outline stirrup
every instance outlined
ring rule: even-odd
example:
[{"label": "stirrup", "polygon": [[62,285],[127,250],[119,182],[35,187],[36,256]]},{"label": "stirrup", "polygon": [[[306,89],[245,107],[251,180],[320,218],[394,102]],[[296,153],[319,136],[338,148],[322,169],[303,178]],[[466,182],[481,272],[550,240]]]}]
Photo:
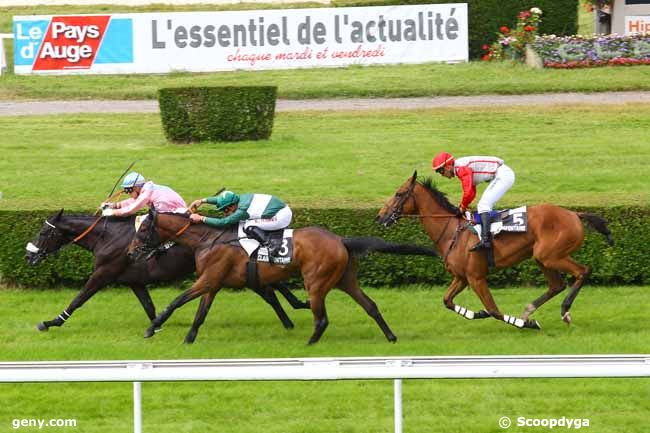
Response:
[{"label": "stirrup", "polygon": [[479,251],[483,249],[492,249],[491,242],[487,241],[487,242],[482,239],[481,241],[480,241],[471,248],[470,249],[471,252],[474,252]]}]

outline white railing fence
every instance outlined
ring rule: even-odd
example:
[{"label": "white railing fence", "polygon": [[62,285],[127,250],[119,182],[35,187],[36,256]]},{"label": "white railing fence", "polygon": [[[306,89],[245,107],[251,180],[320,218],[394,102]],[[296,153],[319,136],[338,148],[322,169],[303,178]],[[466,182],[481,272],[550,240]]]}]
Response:
[{"label": "white railing fence", "polygon": [[133,382],[134,408],[134,433],[142,433],[141,413],[142,381],[187,381],[346,380],[394,379],[394,416],[396,433],[402,433],[402,379],[474,379],[497,378],[616,378],[650,377],[650,355],[570,355],[566,356],[501,356],[479,357],[401,357],[269,359],[212,360],[97,361],[61,362],[0,362],[0,383],[49,382]]}]

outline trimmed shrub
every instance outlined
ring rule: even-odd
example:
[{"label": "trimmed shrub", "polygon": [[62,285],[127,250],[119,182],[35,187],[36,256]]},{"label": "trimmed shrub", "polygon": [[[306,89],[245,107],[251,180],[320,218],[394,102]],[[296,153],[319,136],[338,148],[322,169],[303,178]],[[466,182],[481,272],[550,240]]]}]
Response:
[{"label": "trimmed shrub", "polygon": [[[582,208],[577,210],[599,214],[607,219],[616,244],[612,247],[608,247],[604,237],[588,229],[585,244],[574,256],[578,261],[594,268],[588,284],[612,285],[617,284],[650,284],[650,229],[650,208],[613,207],[609,208]],[[62,285],[69,286],[82,286],[92,270],[92,255],[76,246],[65,247],[57,257],[49,257],[36,268],[26,264],[23,259],[25,245],[37,235],[45,218],[56,211],[0,211],[0,275],[5,283],[37,288],[44,288]],[[404,219],[389,229],[385,229],[374,222],[376,210],[324,209],[295,209],[293,227],[297,228],[313,225],[323,226],[342,236],[377,236],[393,242],[414,243],[431,246],[431,241],[424,232],[421,225],[411,219]],[[358,270],[362,285],[379,286],[396,286],[412,283],[432,285],[446,285],[452,280],[439,259],[416,256],[402,256],[383,254],[372,254],[363,260]],[[489,278],[491,286],[498,287],[513,285],[544,285],[545,281],[537,265],[531,260],[527,260],[516,266],[491,274]]]},{"label": "trimmed shrub", "polygon": [[210,87],[164,88],[157,91],[163,128],[168,139],[174,142],[219,141],[235,141],[268,139],[272,131],[277,91],[277,86],[248,86],[238,87],[230,86],[228,87]]},{"label": "trimmed shrub", "polygon": [[[518,12],[538,6],[543,12],[542,21],[538,34],[572,35],[577,33],[578,9],[579,0],[467,0],[469,12],[469,54],[471,59],[479,59],[483,53],[481,46],[491,44],[496,41],[499,28],[504,25],[512,28],[516,25]],[[338,7],[398,5],[423,4],[438,4],[451,3],[446,0],[334,0],[333,4]]]}]

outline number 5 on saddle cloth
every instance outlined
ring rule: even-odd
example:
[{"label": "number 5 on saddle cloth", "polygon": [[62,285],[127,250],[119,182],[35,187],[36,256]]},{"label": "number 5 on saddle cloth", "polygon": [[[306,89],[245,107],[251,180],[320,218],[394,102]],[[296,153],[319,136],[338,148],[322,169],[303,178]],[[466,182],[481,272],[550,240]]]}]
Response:
[{"label": "number 5 on saddle cloth", "polygon": [[[523,206],[518,208],[490,212],[491,224],[490,230],[494,238],[499,232],[527,232],[527,207]],[[481,239],[481,229],[479,213],[475,212],[472,215],[472,231]]]}]

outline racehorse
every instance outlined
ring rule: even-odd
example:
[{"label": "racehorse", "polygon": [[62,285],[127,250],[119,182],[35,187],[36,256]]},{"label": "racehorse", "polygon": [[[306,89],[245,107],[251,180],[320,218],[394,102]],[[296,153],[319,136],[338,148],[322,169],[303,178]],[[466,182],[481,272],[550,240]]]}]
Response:
[{"label": "racehorse", "polygon": [[[337,287],[353,298],[377,324],[390,342],[396,341],[396,337],[383,318],[375,302],[362,291],[357,281],[357,256],[372,251],[397,254],[414,254],[436,256],[436,252],[432,249],[414,246],[390,244],[378,238],[343,238],[320,227],[309,227],[293,230],[293,256],[291,262],[285,265],[258,262],[258,277],[261,284],[266,285],[284,281],[292,275],[301,274],[307,291],[314,320],[314,331],[307,344],[315,344],[328,326],[325,298],[332,288]],[[196,338],[199,328],[203,323],[217,292],[223,287],[244,287],[247,283],[247,264],[249,260],[247,253],[238,244],[237,225],[219,229],[200,224],[191,224],[188,217],[177,214],[151,212],[140,228],[129,247],[129,253],[137,260],[162,241],[173,240],[193,250],[195,254],[198,278],[192,287],[173,300],[167,308],[155,319],[145,333],[145,339],[153,336],[156,329],[164,324],[176,309],[196,298],[201,297],[194,321],[185,339],[185,343],[192,343]]]},{"label": "racehorse", "polygon": [[[25,260],[32,265],[36,265],[48,255],[71,243],[75,243],[81,247],[92,252],[95,257],[93,272],[81,290],[65,310],[55,319],[38,323],[37,328],[42,331],[47,331],[50,326],[62,326],[75,310],[80,307],[100,289],[113,282],[130,286],[151,321],[156,317],[155,308],[146,286],[151,283],[172,281],[188,275],[196,270],[192,249],[179,245],[174,245],[161,254],[152,255],[149,260],[133,263],[129,261],[126,254],[129,243],[135,234],[134,217],[106,219],[105,230],[93,226],[98,217],[83,215],[79,216],[63,215],[63,209],[58,213],[48,218],[44,223],[36,241],[28,244]],[[272,306],[285,328],[290,329],[294,326],[271,289],[259,289],[256,293]],[[296,298],[290,290],[285,287],[278,287],[280,292],[294,308],[309,308],[309,304]]]},{"label": "racehorse", "polygon": [[[404,215],[418,218],[442,257],[447,271],[453,275],[453,280],[444,296],[443,302],[447,308],[470,320],[492,317],[519,328],[541,329],[538,322],[528,318],[536,309],[565,289],[566,284],[561,273],[571,274],[575,279],[570,291],[562,303],[561,312],[562,318],[567,324],[571,323],[570,307],[591,271],[589,267],[577,262],[569,256],[582,245],[584,238],[583,220],[607,238],[609,245],[613,244],[606,220],[596,215],[571,211],[551,204],[544,204],[528,207],[528,231],[521,233],[501,233],[493,241],[496,268],[506,268],[532,256],[541,268],[549,286],[548,291],[526,306],[521,318],[501,314],[492,296],[487,283],[488,265],[485,253],[473,253],[468,250],[477,240],[469,229],[470,223],[465,220],[459,209],[450,203],[446,196],[432,185],[431,178],[419,183],[416,172],[397,191],[378,213],[376,221],[388,228]],[[479,297],[485,309],[476,313],[459,305],[454,304],[453,299],[469,284]]]}]

